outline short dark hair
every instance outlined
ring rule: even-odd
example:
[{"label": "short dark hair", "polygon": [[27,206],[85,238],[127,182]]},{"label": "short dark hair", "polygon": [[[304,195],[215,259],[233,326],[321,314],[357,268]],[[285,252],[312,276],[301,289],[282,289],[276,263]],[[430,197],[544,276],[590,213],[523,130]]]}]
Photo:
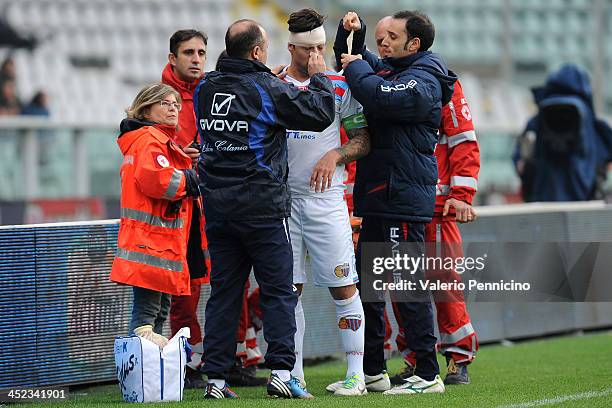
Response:
[{"label": "short dark hair", "polygon": [[208,41],[207,35],[199,31],[192,29],[183,29],[175,32],[171,37],[169,43],[170,54],[171,53],[177,56],[179,46],[183,42],[188,41],[195,37],[200,37],[206,46]]},{"label": "short dark hair", "polygon": [[409,39],[418,37],[420,40],[420,46],[419,51],[426,51],[432,46],[435,36],[435,28],[433,24],[426,14],[418,11],[400,11],[391,16],[395,19],[406,19],[406,30]]},{"label": "short dark hair", "polygon": [[287,22],[289,26],[289,31],[291,32],[298,33],[310,31],[322,26],[326,18],[313,9],[309,8],[305,8],[298,11],[291,13]]},{"label": "short dark hair", "polygon": [[218,71],[220,70],[220,61],[229,57],[226,50],[224,49],[220,54],[217,59],[217,61],[215,66],[215,70]]},{"label": "short dark hair", "polygon": [[[255,21],[250,19],[242,19],[231,24],[226,33],[225,37],[225,41],[227,56],[231,58],[248,58],[249,53],[254,47],[263,45],[264,39],[262,31],[259,24]],[[234,26],[241,23],[248,23],[245,29],[241,29],[240,31],[233,30]]]}]

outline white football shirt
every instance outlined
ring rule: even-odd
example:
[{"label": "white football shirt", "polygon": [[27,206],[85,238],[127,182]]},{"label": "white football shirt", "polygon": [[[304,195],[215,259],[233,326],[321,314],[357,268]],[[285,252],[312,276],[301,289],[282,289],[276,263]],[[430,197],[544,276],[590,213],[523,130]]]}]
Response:
[{"label": "white football shirt", "polygon": [[[331,188],[327,189],[322,193],[316,193],[310,186],[310,180],[314,166],[327,152],[341,145],[340,127],[343,119],[362,112],[362,106],[352,96],[347,83],[344,77],[330,71],[326,74],[333,84],[335,93],[335,118],[333,123],[322,132],[315,132],[296,130],[287,130],[288,157],[289,171],[289,183],[292,195],[319,197],[323,198],[337,196],[343,197],[344,187],[344,165],[337,166],[333,176]],[[284,79],[298,88],[305,89],[309,86],[310,79],[300,82],[288,75]]]}]

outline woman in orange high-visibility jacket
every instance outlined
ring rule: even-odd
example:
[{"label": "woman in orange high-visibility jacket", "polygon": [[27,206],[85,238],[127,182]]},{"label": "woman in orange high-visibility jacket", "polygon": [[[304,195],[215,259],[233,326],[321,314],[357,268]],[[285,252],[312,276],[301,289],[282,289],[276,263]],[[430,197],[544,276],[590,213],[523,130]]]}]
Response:
[{"label": "woman in orange high-visibility jacket", "polygon": [[190,275],[187,260],[187,255],[192,213],[192,196],[199,196],[198,180],[189,157],[172,141],[177,128],[180,106],[180,95],[172,87],[159,83],[144,87],[137,95],[120,126],[121,132],[118,142],[124,158],[121,168],[121,220],[118,238],[118,247],[110,277],[112,281],[133,286],[134,300],[129,331],[164,346],[168,340],[160,334],[168,312],[171,295],[188,295],[190,291]]}]

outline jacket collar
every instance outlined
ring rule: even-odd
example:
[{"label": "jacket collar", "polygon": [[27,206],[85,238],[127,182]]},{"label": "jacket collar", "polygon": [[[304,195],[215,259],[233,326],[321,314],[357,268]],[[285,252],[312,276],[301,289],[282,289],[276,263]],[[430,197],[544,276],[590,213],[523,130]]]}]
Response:
[{"label": "jacket collar", "polygon": [[188,95],[190,100],[192,97],[192,95],[200,80],[204,75],[200,78],[192,82],[188,82],[180,80],[175,74],[171,66],[168,62],[165,67],[162,73],[162,81],[167,84],[170,85],[180,92],[183,99]]},{"label": "jacket collar", "polygon": [[390,65],[395,68],[405,68],[411,66],[415,61],[427,55],[432,53],[429,51],[425,51],[421,52],[414,53],[408,56],[398,58],[388,57],[383,60]]},{"label": "jacket collar", "polygon": [[176,128],[172,126],[165,125],[161,125],[158,123],[154,123],[151,127],[159,132],[154,131],[150,133],[158,140],[162,143],[166,144],[170,141],[173,141],[176,137]]},{"label": "jacket collar", "polygon": [[165,144],[169,140],[174,140],[177,130],[176,128],[171,126],[159,124],[152,122],[142,120],[125,118],[127,119],[123,119],[120,125],[120,137],[129,132],[135,131],[147,126],[156,130],[156,131],[151,132],[159,141]]},{"label": "jacket collar", "polygon": [[230,58],[224,58],[218,62],[219,67],[219,71],[224,72],[236,73],[259,72],[264,72],[271,73],[270,69],[266,66],[260,62],[255,60],[242,59]]},{"label": "jacket collar", "polygon": [[121,121],[120,126],[120,137],[129,132],[137,130],[145,126],[152,126],[156,125],[152,122],[136,119],[126,118]]}]

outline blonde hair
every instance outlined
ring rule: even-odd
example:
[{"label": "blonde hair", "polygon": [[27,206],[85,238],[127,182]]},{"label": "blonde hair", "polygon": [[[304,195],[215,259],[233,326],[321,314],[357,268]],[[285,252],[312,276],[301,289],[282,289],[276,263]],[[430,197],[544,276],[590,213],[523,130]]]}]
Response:
[{"label": "blonde hair", "polygon": [[132,119],[145,120],[145,116],[148,112],[150,107],[154,104],[159,102],[169,95],[174,95],[179,103],[181,102],[181,95],[172,87],[162,83],[156,82],[158,83],[153,83],[146,86],[139,91],[131,105],[126,111],[128,118]]}]

